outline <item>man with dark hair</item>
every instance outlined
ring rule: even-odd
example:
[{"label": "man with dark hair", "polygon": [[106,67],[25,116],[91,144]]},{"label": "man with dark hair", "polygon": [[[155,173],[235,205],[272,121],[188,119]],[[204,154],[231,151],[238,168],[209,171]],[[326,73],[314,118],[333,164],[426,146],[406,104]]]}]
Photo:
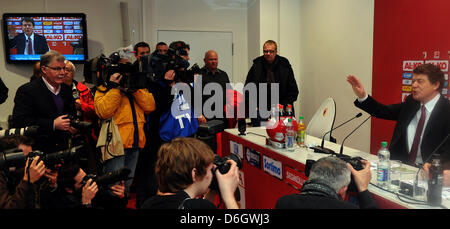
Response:
[{"label": "man with dark hair", "polygon": [[358,191],[359,208],[378,208],[377,204],[367,189],[371,179],[370,162],[366,161],[362,161],[364,169],[357,171],[348,163],[334,156],[330,156],[319,159],[312,167],[309,176],[309,180],[305,182],[301,190],[300,194],[292,194],[281,197],[277,202],[275,208],[278,209],[353,209],[358,208],[357,206],[348,202],[344,201],[347,194],[348,185],[350,184],[352,174]]},{"label": "man with dark hair", "polygon": [[71,127],[68,115],[76,116],[75,101],[73,97],[71,88],[62,82],[65,76],[65,57],[58,52],[54,51],[50,51],[40,57],[42,77],[21,86],[17,91],[14,100],[14,105],[12,117],[12,128],[21,128],[35,125],[39,127],[34,149],[43,151],[49,153],[67,149],[69,145],[69,139],[71,135],[77,131],[75,128]]},{"label": "man with dark hair", "polygon": [[136,44],[133,49],[134,49],[136,60],[137,58],[137,62],[141,61],[140,60],[140,56],[146,55],[150,55],[150,47],[148,43],[144,42],[140,42]]},{"label": "man with dark hair", "polygon": [[164,42],[161,42],[157,43],[155,50],[156,53],[163,55],[167,55],[168,49],[168,47],[166,43]]},{"label": "man with dark hair", "polygon": [[34,20],[30,17],[24,17],[22,20],[22,31],[24,32],[17,35],[10,41],[10,48],[17,48],[17,54],[33,55],[34,54],[44,54],[50,50],[45,37],[41,35],[34,33],[34,28],[35,24]]},{"label": "man with dark hair", "polygon": [[[444,75],[438,66],[431,64],[423,64],[414,69],[412,81],[412,94],[407,97],[402,103],[387,105],[380,104],[373,98],[367,94],[362,84],[358,78],[352,75],[347,76],[347,81],[350,83],[357,98],[354,103],[359,108],[378,118],[397,121],[389,148],[391,155],[391,159],[400,160],[404,163],[415,165],[422,165],[428,161],[425,161],[450,132],[450,101],[440,95],[444,80]],[[445,163],[450,163],[450,143],[448,140],[436,153],[441,155],[441,160]]]},{"label": "man with dark hair", "polygon": [[57,189],[53,195],[44,197],[45,201],[42,203],[42,207],[48,209],[75,208],[104,208],[108,209],[115,208],[125,208],[126,203],[124,182],[122,180],[121,184],[115,184],[109,188],[115,196],[111,196],[105,192],[106,190],[100,188],[92,178],[85,179],[86,173],[76,164],[64,164],[59,170],[57,180]]},{"label": "man with dark hair", "polygon": [[[254,126],[260,126],[262,121],[269,119],[267,118],[262,118],[266,115],[261,115],[263,111],[267,111],[267,116],[272,107],[271,100],[272,96],[278,96],[279,103],[286,107],[289,104],[291,104],[294,112],[294,103],[297,99],[299,92],[292,68],[287,58],[277,55],[277,46],[276,42],[272,40],[267,40],[263,46],[263,55],[253,60],[253,64],[248,73],[245,83],[246,87],[249,84],[255,84],[257,88],[257,98],[256,117],[251,117],[253,127]],[[259,95],[261,93],[267,94],[265,95],[267,107],[259,107],[260,104]],[[247,94],[245,101],[250,116],[253,116],[254,107],[249,107],[249,97]],[[271,88],[278,83],[279,95],[273,95],[271,93]],[[267,85],[267,93],[259,92],[259,85],[266,83]]]}]

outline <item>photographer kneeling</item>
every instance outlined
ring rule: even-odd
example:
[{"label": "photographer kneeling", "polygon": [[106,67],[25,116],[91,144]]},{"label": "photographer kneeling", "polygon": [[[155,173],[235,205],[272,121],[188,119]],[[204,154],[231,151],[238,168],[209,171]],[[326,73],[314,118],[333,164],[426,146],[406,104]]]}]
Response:
[{"label": "photographer kneeling", "polygon": [[[221,196],[227,209],[239,209],[238,205],[234,196],[235,191],[239,182],[239,171],[236,162],[232,160],[226,161],[231,165],[229,171],[225,174],[221,174],[216,168],[214,161],[215,155],[209,147],[203,142],[197,139],[191,138],[176,138],[170,142],[162,145],[158,152],[158,159],[156,163],[156,174],[159,187],[159,191],[158,195],[150,198],[143,204],[142,209],[216,209],[215,205],[206,199],[212,199],[215,194],[210,191],[208,192],[214,174],[217,179]],[[207,194],[205,199],[197,197]]]},{"label": "photographer kneeling", "polygon": [[358,207],[351,203],[344,201],[352,175],[358,191],[359,208],[367,209],[379,207],[367,189],[371,179],[370,163],[366,160],[361,161],[363,165],[363,169],[358,171],[354,169],[351,165],[336,157],[332,156],[322,158],[312,165],[310,173],[309,180],[305,182],[301,190],[300,194],[292,194],[281,197],[277,202],[275,208],[278,209],[354,209]]},{"label": "photographer kneeling", "polygon": [[87,176],[83,169],[82,170],[78,164],[66,164],[60,167],[57,181],[58,187],[57,189],[51,198],[47,198],[47,202],[42,206],[49,209],[78,208],[86,208],[117,209],[123,208],[126,203],[125,193],[124,180],[119,184],[115,184],[109,188],[115,196],[112,196],[107,193],[108,189],[104,188],[97,184],[95,180]]},{"label": "photographer kneeling", "polygon": [[[13,136],[9,137],[6,137],[0,140],[1,149],[2,151],[16,148],[23,151],[11,152],[8,153],[4,152],[0,153],[0,209],[31,209],[39,207],[39,203],[35,202],[36,198],[35,197],[44,191],[53,189],[56,178],[50,170],[45,167],[44,163],[39,156],[35,157],[32,161],[27,159],[28,155],[32,150],[31,146],[32,142],[30,139],[24,136]],[[10,161],[6,159],[6,155],[11,153],[23,153],[23,157],[18,155],[14,158],[13,164],[9,165]],[[44,176],[48,178],[50,182],[37,182]],[[26,162],[24,164],[23,162],[25,158]],[[15,164],[22,162],[23,164]]]}]

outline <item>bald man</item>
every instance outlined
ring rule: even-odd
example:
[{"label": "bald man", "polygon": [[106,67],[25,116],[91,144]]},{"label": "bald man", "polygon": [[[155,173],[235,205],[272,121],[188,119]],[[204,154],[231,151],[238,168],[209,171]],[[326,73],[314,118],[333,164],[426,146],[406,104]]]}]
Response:
[{"label": "bald man", "polygon": [[[229,78],[226,72],[218,68],[218,56],[217,52],[213,50],[210,50],[205,53],[204,61],[205,65],[201,70],[202,80],[202,89],[204,90],[207,85],[211,83],[215,83],[219,84],[222,89],[223,95],[222,93],[223,103],[220,109],[223,110],[223,105],[224,107],[226,101],[225,97],[226,87],[226,83],[230,83]],[[205,112],[205,107],[203,106],[203,113],[207,121],[214,119],[221,119],[225,118],[225,114],[226,113],[222,112],[222,116],[217,117],[217,115],[212,116],[206,113]],[[203,93],[203,105],[205,105],[205,103],[209,98],[213,97],[215,93],[213,91],[210,96]],[[214,112],[216,106],[214,103],[211,108]]]}]

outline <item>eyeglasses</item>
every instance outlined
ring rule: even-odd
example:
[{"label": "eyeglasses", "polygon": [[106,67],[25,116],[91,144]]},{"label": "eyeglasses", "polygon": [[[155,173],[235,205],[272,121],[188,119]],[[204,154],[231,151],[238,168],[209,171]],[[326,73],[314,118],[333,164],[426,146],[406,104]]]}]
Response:
[{"label": "eyeglasses", "polygon": [[272,54],[276,52],[276,50],[263,50],[263,53],[267,54],[266,53]]},{"label": "eyeglasses", "polygon": [[55,71],[59,71],[58,72],[62,70],[65,71],[66,71],[66,69],[64,66],[63,68],[59,67],[54,67],[46,66],[46,67],[51,69]]}]

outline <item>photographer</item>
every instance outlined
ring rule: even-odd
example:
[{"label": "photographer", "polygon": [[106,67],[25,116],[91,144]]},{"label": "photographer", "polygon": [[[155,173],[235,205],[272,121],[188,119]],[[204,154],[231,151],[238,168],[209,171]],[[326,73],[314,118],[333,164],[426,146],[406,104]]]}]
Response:
[{"label": "photographer", "polygon": [[[214,174],[217,179],[221,196],[227,209],[239,209],[238,204],[233,196],[239,182],[239,171],[235,161],[231,160],[226,161],[231,165],[229,170],[226,174],[222,174],[216,169],[216,165],[213,163],[215,155],[209,147],[203,142],[194,138],[177,138],[168,143],[163,144],[158,152],[158,159],[156,165],[156,174],[159,187],[159,191],[158,195],[150,198],[144,203],[142,208],[147,209],[215,209],[214,204],[207,199],[213,199],[213,195],[212,191],[208,191]],[[198,197],[205,195],[207,195],[206,200]]]},{"label": "photographer", "polygon": [[[136,191],[137,197],[136,204],[138,209],[144,201],[150,197],[155,195],[157,190],[157,183],[154,174],[154,165],[156,161],[156,155],[162,143],[168,142],[177,137],[193,137],[197,131],[199,120],[194,118],[193,107],[193,89],[190,83],[193,82],[193,77],[188,70],[189,64],[189,54],[190,46],[182,41],[171,42],[168,54],[153,53],[150,57],[152,70],[156,77],[149,82],[148,89],[154,96],[156,104],[156,110],[147,116],[146,135],[147,139],[152,139],[152,141],[147,143],[145,149],[144,153],[140,155],[137,168],[137,174]],[[185,85],[191,94],[191,100],[188,100],[186,96],[179,92],[173,94],[175,84],[181,85]]]},{"label": "photographer", "polygon": [[344,201],[351,178],[353,176],[358,191],[359,208],[366,209],[371,208],[379,208],[367,188],[371,180],[370,163],[367,161],[362,161],[363,169],[357,172],[351,165],[336,157],[331,156],[319,159],[312,167],[310,173],[309,180],[305,182],[299,194],[293,194],[281,197],[277,202],[275,208],[278,209],[353,209],[358,208],[357,206],[348,202]]},{"label": "photographer", "polygon": [[[32,160],[28,160],[23,164],[26,166],[0,168],[0,209],[22,209],[39,208],[40,203],[36,202],[41,193],[46,192],[50,192],[55,188],[56,182],[56,174],[45,167],[44,162],[37,156]],[[2,151],[16,148],[23,151],[25,160],[32,150],[31,146],[32,142],[30,139],[24,136],[11,136],[0,139],[0,147]],[[43,176],[47,177],[48,181],[41,182],[40,180]]]},{"label": "photographer", "polygon": [[52,50],[41,56],[40,64],[42,73],[42,77],[25,84],[18,88],[14,100],[14,106],[12,116],[11,128],[20,128],[35,125],[39,127],[38,132],[38,136],[35,140],[36,145],[33,146],[34,149],[49,153],[67,149],[69,145],[69,141],[71,134],[75,133],[76,129],[70,126],[70,122],[69,115],[75,116],[76,112],[71,88],[63,83],[65,75],[65,57],[58,52]]},{"label": "photographer", "polygon": [[78,208],[88,208],[115,209],[119,209],[126,205],[125,191],[124,182],[111,186],[110,189],[115,196],[110,196],[105,189],[101,189],[92,178],[85,180],[86,173],[76,164],[65,164],[60,168],[57,181],[58,187],[54,194],[43,204],[43,208],[49,209]]},{"label": "photographer", "polygon": [[[112,117],[118,128],[125,152],[123,156],[118,156],[108,160],[104,161],[103,167],[104,173],[108,172],[115,171],[125,166],[127,168],[131,170],[130,177],[134,176],[139,153],[144,147],[146,142],[146,138],[144,134],[144,123],[146,122],[144,114],[148,114],[155,110],[155,102],[152,93],[149,93],[147,89],[127,89],[128,86],[125,82],[132,82],[135,76],[133,74],[116,72],[110,75],[105,85],[99,86],[95,94],[94,101],[95,110],[100,119],[108,119]],[[125,181],[125,192],[127,196],[132,180]],[[123,83],[121,81],[124,77],[128,77],[128,80]]]}]

